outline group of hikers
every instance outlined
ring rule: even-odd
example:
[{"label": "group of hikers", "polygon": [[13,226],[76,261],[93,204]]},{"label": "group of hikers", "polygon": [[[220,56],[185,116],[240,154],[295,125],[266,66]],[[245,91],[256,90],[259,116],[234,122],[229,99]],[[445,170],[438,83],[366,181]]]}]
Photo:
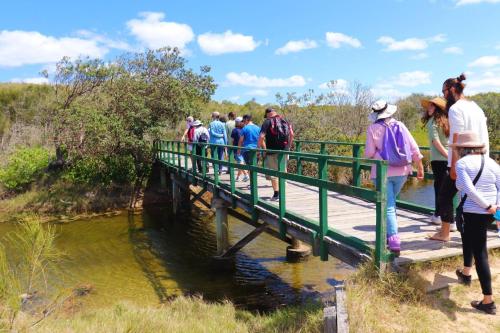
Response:
[{"label": "group of hikers", "polygon": [[[435,234],[429,235],[429,239],[444,242],[450,241],[450,232],[459,231],[462,239],[463,255],[463,268],[455,270],[458,280],[462,284],[471,285],[471,266],[475,263],[484,299],[471,302],[472,307],[489,314],[496,314],[496,307],[492,297],[491,274],[488,261],[487,240],[487,230],[495,218],[500,219],[500,167],[497,162],[489,157],[489,141],[486,116],[483,111],[475,102],[467,99],[464,94],[466,76],[462,73],[459,77],[446,79],[442,87],[443,97],[420,100],[424,110],[422,120],[428,132],[431,166],[434,177],[435,211],[431,218],[431,222],[440,226]],[[417,179],[424,179],[423,157],[415,140],[405,125],[394,117],[398,107],[380,99],[372,105],[366,136],[365,158],[387,160],[387,246],[397,257],[401,250],[396,211],[396,199],[409,175],[413,173],[413,163],[417,169]],[[265,120],[261,127],[253,124],[251,115],[236,118],[233,112],[228,113],[227,121],[223,122],[218,112],[212,113],[212,121],[206,129],[201,122],[190,117],[182,139],[194,143],[206,143],[238,146],[234,158],[236,162],[250,164],[250,149],[289,150],[293,140],[292,126],[272,108],[266,108]],[[278,171],[278,159],[276,153],[266,152],[265,157],[265,167]],[[270,177],[274,193],[271,200],[279,200],[278,178]],[[226,152],[224,147],[217,146],[210,153],[222,161]],[[247,170],[238,170],[237,180],[249,181]],[[461,195],[461,202],[455,210],[453,202],[459,190]],[[374,164],[369,178],[375,180],[377,172]],[[193,155],[201,155],[201,145],[196,145]],[[201,171],[201,161],[197,159],[197,167]],[[500,221],[497,226],[500,230]]]},{"label": "group of hikers", "polygon": [[[429,239],[444,242],[450,241],[450,233],[457,230],[461,233],[463,253],[463,268],[455,270],[458,280],[462,284],[471,285],[471,266],[475,263],[483,295],[483,300],[470,302],[472,307],[489,314],[496,314],[496,307],[492,297],[491,273],[488,261],[487,238],[487,229],[497,218],[497,229],[500,229],[500,167],[497,162],[489,157],[489,142],[487,120],[483,111],[475,102],[466,98],[464,92],[466,76],[463,74],[455,78],[449,78],[443,83],[442,90],[443,98],[439,97],[421,100],[421,104],[424,109],[422,120],[428,132],[431,166],[434,177],[435,211],[431,218],[431,222],[440,226],[435,234],[429,235]],[[384,101],[378,101],[372,105],[371,122],[367,130],[365,157],[388,161],[387,182],[387,243],[389,250],[398,255],[401,249],[396,213],[396,199],[408,177],[413,172],[412,163],[417,166],[417,179],[424,179],[423,157],[416,142],[404,124],[393,117],[398,106],[389,104]],[[454,210],[453,200],[459,190],[461,195],[460,205]],[[376,168],[372,168],[371,179],[375,178]]]},{"label": "group of hikers", "polygon": [[[265,113],[265,120],[260,127],[253,123],[251,114],[247,114],[242,117],[236,117],[235,113],[231,112],[227,115],[227,119],[220,116],[219,112],[212,112],[211,121],[207,129],[200,120],[194,120],[191,116],[187,118],[186,128],[181,139],[183,141],[188,141],[188,150],[194,150],[192,156],[192,164],[200,173],[202,169],[202,160],[196,157],[202,155],[203,144],[217,144],[211,150],[211,156],[223,161],[229,153],[223,145],[231,145],[239,148],[234,153],[234,161],[239,164],[251,164],[251,150],[257,148],[268,150],[264,154],[260,154],[264,159],[264,164],[267,169],[279,170],[278,157],[277,150],[289,150],[293,140],[293,130],[291,124],[277,113],[274,108],[266,108]],[[270,200],[279,201],[279,187],[278,178],[266,176],[266,179],[271,181],[273,195]],[[248,170],[238,168],[236,181],[248,182],[249,178]],[[230,171],[218,165],[219,174]]]}]

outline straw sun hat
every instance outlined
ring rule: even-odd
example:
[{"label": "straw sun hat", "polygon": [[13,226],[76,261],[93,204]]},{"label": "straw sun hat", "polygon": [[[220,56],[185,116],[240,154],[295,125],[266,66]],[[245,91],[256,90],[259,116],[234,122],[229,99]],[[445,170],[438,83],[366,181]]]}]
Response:
[{"label": "straw sun hat", "polygon": [[446,101],[444,98],[438,97],[436,97],[432,99],[422,99],[421,102],[422,107],[427,110],[427,109],[430,104],[434,104],[435,105],[439,108],[444,111],[446,110]]},{"label": "straw sun hat", "polygon": [[467,131],[459,133],[458,132],[457,142],[449,145],[452,147],[455,148],[484,148],[485,144],[480,142],[476,133],[472,131]]}]

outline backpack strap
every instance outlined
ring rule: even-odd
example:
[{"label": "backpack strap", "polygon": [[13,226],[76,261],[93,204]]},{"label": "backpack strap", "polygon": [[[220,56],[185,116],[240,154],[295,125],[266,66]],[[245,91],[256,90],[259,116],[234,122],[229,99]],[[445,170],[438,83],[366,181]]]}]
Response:
[{"label": "backpack strap", "polygon": [[[481,154],[481,166],[478,173],[474,179],[473,181],[473,185],[477,185],[476,184],[481,176],[484,166],[485,161],[484,154]],[[467,198],[467,194],[464,194],[458,207],[462,209]]]}]

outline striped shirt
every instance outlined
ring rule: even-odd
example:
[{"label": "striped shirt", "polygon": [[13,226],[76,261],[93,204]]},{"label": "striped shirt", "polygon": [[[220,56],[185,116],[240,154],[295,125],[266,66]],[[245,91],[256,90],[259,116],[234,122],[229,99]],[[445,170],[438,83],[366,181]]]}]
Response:
[{"label": "striped shirt", "polygon": [[473,181],[479,171],[481,164],[481,155],[477,155],[471,154],[464,157],[457,161],[456,166],[456,171],[457,175],[456,184],[457,189],[461,192],[461,196],[467,193],[467,198],[464,204],[463,211],[468,213],[487,214],[486,208],[490,205],[500,204],[500,166],[492,159],[485,155],[485,164],[481,176],[474,187]]}]

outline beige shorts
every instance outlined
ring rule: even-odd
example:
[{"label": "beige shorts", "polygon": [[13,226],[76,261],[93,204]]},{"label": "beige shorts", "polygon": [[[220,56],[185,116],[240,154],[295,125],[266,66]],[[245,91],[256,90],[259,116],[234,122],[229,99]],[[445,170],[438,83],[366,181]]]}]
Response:
[{"label": "beige shorts", "polygon": [[[267,154],[265,158],[264,164],[265,168],[271,169],[274,170],[278,170],[279,165],[278,164],[278,154]],[[284,158],[285,158],[285,173],[287,169],[288,158],[289,159],[287,154]],[[269,180],[275,180],[278,178],[266,175],[266,179]]]}]

